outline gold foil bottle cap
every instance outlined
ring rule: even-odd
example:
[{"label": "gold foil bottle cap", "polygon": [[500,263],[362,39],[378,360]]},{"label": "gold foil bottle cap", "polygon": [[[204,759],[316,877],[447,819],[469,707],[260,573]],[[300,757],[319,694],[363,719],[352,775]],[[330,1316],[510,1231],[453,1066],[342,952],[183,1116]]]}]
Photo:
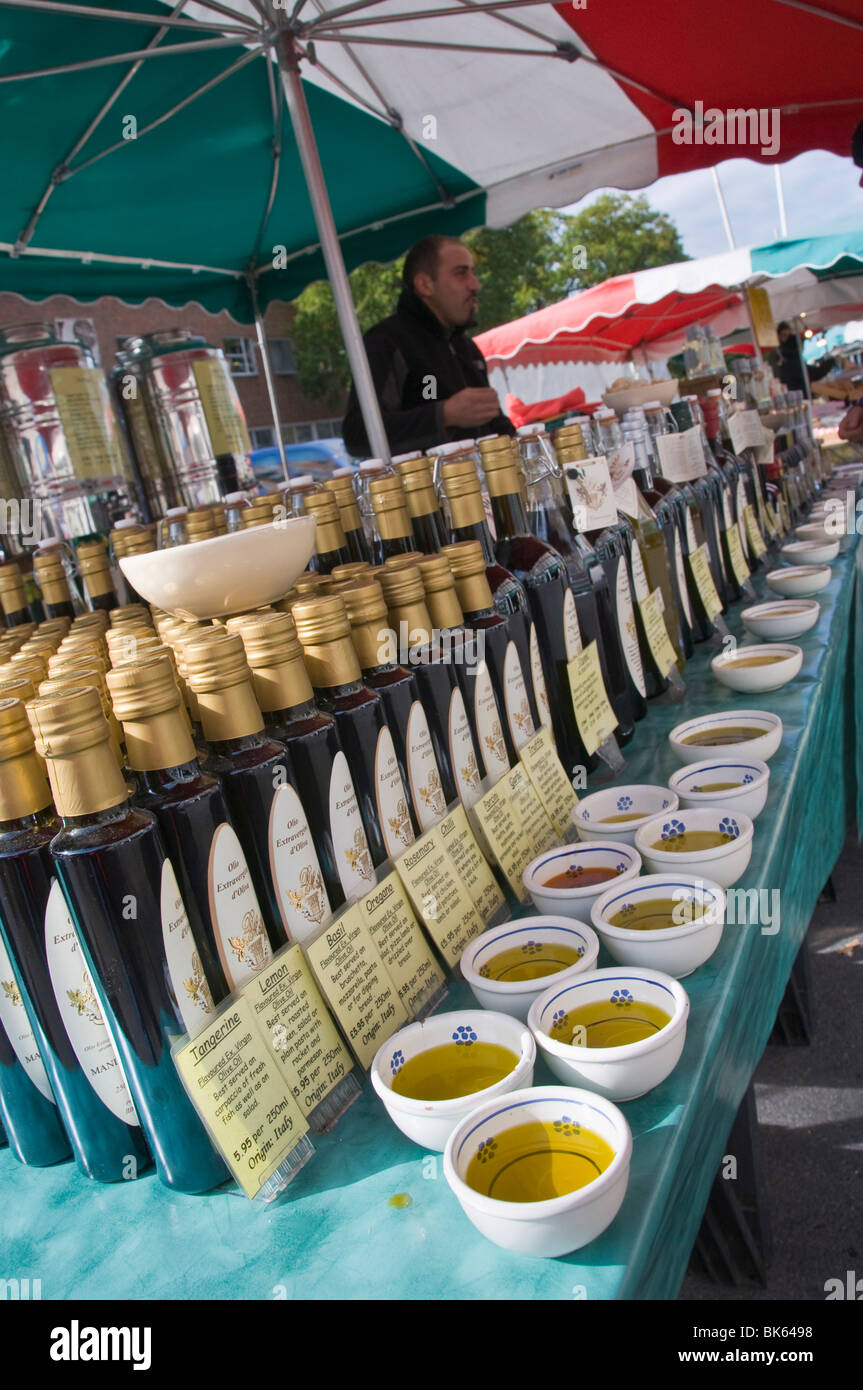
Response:
[{"label": "gold foil bottle cap", "polygon": [[383,567],[380,576],[380,583],[388,609],[425,600],[425,590],[419,565],[416,561],[413,565],[396,567],[391,569],[387,566]]},{"label": "gold foil bottle cap", "polygon": [[154,656],[108,672],[106,677],[107,687],[116,716],[122,723],[129,719],[141,719],[180,707],[182,698],[174,677],[173,666],[166,656]]},{"label": "gold foil bottle cap", "polygon": [[419,517],[431,514],[440,509],[434,485],[431,462],[421,457],[399,464],[399,473],[404,487],[408,510],[411,517]]},{"label": "gold foil bottle cap", "polygon": [[[411,568],[416,568],[425,556],[423,552],[413,551],[408,553],[396,555],[388,558],[380,569],[384,572],[390,574],[400,569]],[[375,571],[374,577],[379,577],[379,571]]]},{"label": "gold foil bottle cap", "polygon": [[478,613],[493,608],[493,600],[486,574],[486,566],[480,542],[468,541],[443,547],[443,554],[450,563],[455,580],[458,598],[464,613]]},{"label": "gold foil bottle cap", "polygon": [[128,622],[142,619],[148,623],[152,622],[150,613],[145,605],[138,603],[134,603],[126,605],[122,605],[110,610],[108,616],[111,628]]},{"label": "gold foil bottle cap", "polygon": [[371,622],[380,619],[386,621],[388,612],[381,584],[375,579],[370,577],[347,587],[341,596],[352,628],[361,623]]},{"label": "gold foil bottle cap", "polygon": [[588,453],[584,444],[572,443],[567,442],[557,448],[558,458],[561,467],[571,464],[576,464],[588,457]]},{"label": "gold foil bottle cap", "polygon": [[294,606],[293,615],[298,636],[303,648],[304,661],[312,686],[317,689],[329,689],[361,680],[361,671],[358,658],[351,639],[351,627],[342,597],[334,596],[299,603]]},{"label": "gold foil bottle cap", "polygon": [[295,582],[294,587],[301,598],[309,598],[323,596],[329,591],[332,582],[329,576],[312,573],[303,573]]},{"label": "gold foil bottle cap", "polygon": [[463,614],[450,564],[446,556],[442,554],[422,560],[419,567],[425,589],[427,606],[434,625],[439,631],[461,627],[463,620]]},{"label": "gold foil bottle cap", "polygon": [[20,651],[12,654],[8,666],[19,676],[31,676],[36,680],[40,681],[47,676],[50,663],[38,654],[25,655]]},{"label": "gold foil bottle cap", "polygon": [[177,767],[193,761],[196,755],[180,692],[175,679],[172,663],[163,656],[109,672],[107,679],[115,715],[122,721],[129,765],[134,771],[153,771]]},{"label": "gold foil bottle cap", "polygon": [[[4,696],[0,701],[0,762],[5,762],[11,758],[17,758],[23,753],[35,751],[34,738],[27,715],[24,702],[19,698]],[[2,788],[2,777],[0,777],[0,788]],[[9,819],[3,815],[0,819]]]},{"label": "gold foil bottle cap", "polygon": [[224,627],[230,633],[238,632],[248,624],[253,623],[270,614],[275,614],[277,610],[268,605],[260,609],[234,615],[225,620]]},{"label": "gold foil bottle cap", "polygon": [[109,625],[107,615],[103,610],[95,610],[95,611],[80,615],[73,620],[69,631],[69,635],[92,630],[101,635],[106,631]]},{"label": "gold foil bottle cap", "polygon": [[27,714],[35,737],[36,749],[47,761],[49,778],[57,813],[63,817],[89,815],[124,803],[128,798],[128,788],[111,746],[111,732],[104,714],[99,691],[91,686],[37,699],[27,706]]},{"label": "gold foil bottle cap", "polygon": [[112,644],[109,649],[111,668],[127,664],[139,658],[145,658],[151,652],[155,650],[170,650],[164,647],[158,635],[154,633],[140,633],[135,628]]},{"label": "gold foil bottle cap", "polygon": [[298,637],[304,649],[307,645],[350,637],[350,624],[343,599],[339,596],[331,595],[325,597],[302,601],[294,605],[292,615]]},{"label": "gold foil bottle cap", "polygon": [[288,614],[276,613],[242,627],[241,636],[250,668],[256,697],[261,710],[266,713],[288,709],[313,700],[313,690],[304,663],[302,646],[297,636],[294,621]]},{"label": "gold foil bottle cap", "polygon": [[[208,506],[188,511],[185,521],[189,542],[213,538],[219,534],[219,519],[216,508]],[[222,521],[224,521],[224,512],[222,511]]]},{"label": "gold foil bottle cap", "polygon": [[327,479],[324,484],[325,489],[333,494],[338,504],[342,525],[345,532],[362,529],[362,520],[353,486],[351,477],[345,476]]},{"label": "gold foil bottle cap", "polygon": [[335,585],[348,581],[352,581],[363,575],[372,575],[372,567],[369,562],[359,561],[333,567],[330,577]]},{"label": "gold foil bottle cap", "polygon": [[330,492],[322,491],[308,495],[306,499],[306,513],[315,517],[316,523],[315,549],[318,554],[325,554],[345,548],[347,543],[338,504]]},{"label": "gold foil bottle cap", "polygon": [[23,700],[7,695],[0,699],[0,821],[11,821],[35,814],[51,804],[51,792],[44,763],[37,754],[34,739]]},{"label": "gold foil bottle cap", "polygon": [[500,447],[483,455],[487,489],[490,497],[524,493],[525,483],[520,458],[512,442],[506,437],[506,447]]},{"label": "gold foil bottle cap", "polygon": [[4,699],[17,699],[26,704],[37,695],[38,685],[30,676],[23,675],[19,677],[11,676],[5,679],[0,672],[0,691]]},{"label": "gold foil bottle cap", "polygon": [[504,451],[511,451],[514,442],[509,435],[499,434],[485,437],[478,442],[480,453],[483,459],[484,467],[486,458]]},{"label": "gold foil bottle cap", "polygon": [[369,493],[379,534],[382,540],[399,539],[405,537],[412,537],[413,533],[408,512],[404,488],[398,475],[387,475],[383,477],[373,479],[369,485]]},{"label": "gold foil bottle cap", "polygon": [[47,677],[73,676],[81,670],[95,670],[104,675],[110,666],[107,659],[99,653],[88,650],[63,655],[59,653],[50,660],[47,669]]},{"label": "gold foil bottle cap", "polygon": [[249,669],[242,640],[239,635],[223,632],[206,639],[184,641],[182,648],[189,680],[198,693],[211,689],[218,689],[249,679]]},{"label": "gold foil bottle cap", "polygon": [[77,688],[66,688],[60,692],[41,696],[26,707],[38,751],[48,760],[85,751],[101,743],[108,744],[110,733],[104,714],[100,692],[93,685]]},{"label": "gold foil bottle cap", "polygon": [[54,618],[45,620],[37,625],[37,634],[43,634],[60,633],[62,638],[70,630],[71,620],[68,616],[59,616]]},{"label": "gold foil bottle cap", "polygon": [[254,694],[251,672],[246,659],[244,645],[239,635],[222,632],[218,637],[184,642],[183,647],[187,681],[197,700],[197,712],[202,724],[205,737],[210,741],[216,742],[245,737],[263,730],[264,722]]},{"label": "gold foil bottle cap", "polygon": [[0,566],[0,603],[5,614],[10,614],[18,612],[28,607],[23,580],[17,566],[10,564]]},{"label": "gold foil bottle cap", "polygon": [[448,562],[456,578],[479,573],[485,573],[485,562],[481,544],[477,541],[464,541],[444,546],[441,552]]},{"label": "gold foil bottle cap", "polygon": [[33,636],[27,639],[18,650],[22,653],[29,653],[47,651],[53,654],[59,647],[63,639],[63,633],[59,631],[42,633],[37,630]]}]

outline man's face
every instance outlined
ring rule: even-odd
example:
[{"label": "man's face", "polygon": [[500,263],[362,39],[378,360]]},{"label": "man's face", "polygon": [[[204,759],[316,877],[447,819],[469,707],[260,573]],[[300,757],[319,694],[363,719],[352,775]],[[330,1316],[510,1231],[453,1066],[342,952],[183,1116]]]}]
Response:
[{"label": "man's face", "polygon": [[792,332],[789,328],[783,328],[778,330],[778,336],[780,344],[783,344],[794,336]]},{"label": "man's face", "polygon": [[440,249],[436,274],[432,276],[422,273],[415,277],[414,286],[420,297],[445,326],[451,330],[473,326],[476,322],[476,310],[480,285],[474,273],[472,255],[461,243],[447,242]]}]

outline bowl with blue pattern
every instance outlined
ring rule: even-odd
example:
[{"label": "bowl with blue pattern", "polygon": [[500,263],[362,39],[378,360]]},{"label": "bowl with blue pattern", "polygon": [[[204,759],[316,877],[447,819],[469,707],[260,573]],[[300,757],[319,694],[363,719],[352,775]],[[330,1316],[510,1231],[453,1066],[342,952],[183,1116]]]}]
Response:
[{"label": "bowl with blue pattern", "polygon": [[[372,1085],[394,1124],[409,1138],[428,1150],[442,1151],[451,1132],[458,1122],[482,1101],[532,1084],[536,1053],[535,1042],[525,1023],[505,1013],[488,1010],[465,1009],[435,1015],[401,1029],[384,1043],[375,1056],[370,1071]],[[512,1067],[501,1079],[461,1095],[443,1095],[432,1100],[399,1093],[393,1086],[406,1064],[433,1050],[446,1048],[457,1057],[457,1065],[476,1070],[476,1077],[480,1076],[486,1062],[474,1050],[483,1044],[506,1050],[512,1057]],[[442,1061],[439,1085],[432,1087],[438,1091],[446,1091]]]},{"label": "bowl with blue pattern", "polygon": [[603,945],[616,963],[661,971],[677,979],[687,976],[707,961],[719,945],[725,922],[727,901],[724,890],[715,882],[682,869],[678,871],[646,875],[605,893],[594,906],[591,915],[592,923]]},{"label": "bowl with blue pattern", "polygon": [[642,866],[641,858],[635,848],[619,840],[590,840],[557,846],[538,855],[523,872],[523,882],[538,912],[557,914],[588,922],[591,907],[596,900],[612,883],[636,877]]},{"label": "bowl with blue pattern", "polygon": [[[730,808],[705,807],[697,810],[678,810],[670,815],[656,816],[640,826],[636,833],[636,847],[641,855],[648,873],[662,873],[681,868],[687,873],[702,872],[722,888],[729,888],[740,879],[748,866],[752,851],[754,828],[751,818],[744,813]],[[692,836],[705,835],[718,843],[706,848],[686,847]]]},{"label": "bowl with blue pattern", "polygon": [[716,807],[731,813],[742,812],[754,821],[764,808],[768,794],[770,773],[767,763],[759,759],[740,756],[723,758],[710,758],[686,765],[675,772],[669,779],[669,788],[677,793],[681,810],[697,810],[707,807]]},{"label": "bowl with blue pattern", "polygon": [[569,916],[537,915],[513,920],[487,931],[468,944],[460,959],[461,972],[478,1003],[484,1008],[506,1012],[525,1022],[532,1002],[556,980],[568,979],[594,967],[599,951],[599,941],[592,927]]},{"label": "bowl with blue pattern", "polygon": [[679,803],[676,794],[665,787],[646,784],[608,786],[583,798],[572,809],[571,818],[581,841],[615,841],[635,847],[635,832],[639,824],[657,814],[676,810]]}]

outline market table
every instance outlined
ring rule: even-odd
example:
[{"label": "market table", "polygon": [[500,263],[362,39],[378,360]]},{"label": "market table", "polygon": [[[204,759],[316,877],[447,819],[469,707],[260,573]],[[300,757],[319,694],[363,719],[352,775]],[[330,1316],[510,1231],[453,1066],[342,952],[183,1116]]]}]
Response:
[{"label": "market table", "polygon": [[[424,1154],[392,1126],[369,1085],[332,1134],[315,1140],[317,1152],[278,1207],[259,1209],[231,1190],[197,1198],[171,1193],[151,1175],[112,1186],[89,1185],[70,1163],[49,1170],[25,1169],[5,1150],[0,1153],[0,1229],[5,1277],[41,1279],[43,1299],[564,1299],[673,1298],[678,1291],[731,1125],[762,1052],[821,888],[838,857],[863,776],[863,739],[855,739],[855,649],[863,652],[863,589],[860,560],[853,549],[839,555],[830,585],[818,595],[823,612],[815,629],[798,641],[805,653],[801,674],[784,690],[761,697],[738,696],[718,685],[708,666],[715,649],[700,646],[686,668],[687,696],[683,706],[652,704],[626,753],[625,781],[664,783],[677,766],[665,736],[681,719],[712,710],[762,706],[782,716],[783,744],[770,762],[770,797],[756,825],[752,862],[738,887],[779,890],[780,926],[728,925],[714,957],[685,982],[692,1007],[683,1057],[673,1075],[646,1097],[623,1105],[635,1138],[630,1183],[623,1207],[607,1233],[584,1250],[554,1261],[515,1256],[490,1244],[469,1224],[443,1178],[441,1156]],[[444,1009],[473,1004],[466,985],[452,985]],[[729,616],[731,630],[743,637],[738,608]],[[555,1080],[539,1060],[536,1084]],[[773,596],[759,576],[758,593]]]}]

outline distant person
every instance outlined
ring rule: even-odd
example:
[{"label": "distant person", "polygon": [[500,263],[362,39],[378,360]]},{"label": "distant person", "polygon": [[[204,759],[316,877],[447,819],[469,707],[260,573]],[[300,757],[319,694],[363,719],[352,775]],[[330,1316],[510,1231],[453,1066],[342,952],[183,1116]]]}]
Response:
[{"label": "distant person", "polygon": [[[481,286],[474,273],[472,254],[456,237],[428,235],[407,253],[403,273],[403,286],[395,314],[373,327],[363,338],[390,448],[393,454],[427,450],[437,444],[477,435],[515,432],[489,382],[484,356],[465,331],[476,324],[476,305]],[[343,428],[345,446],[354,456],[366,456],[371,452],[356,392],[352,386]]]},{"label": "distant person", "polygon": [[[852,144],[851,151],[854,164],[863,171],[863,119],[858,124],[852,137]],[[862,173],[858,184],[863,188],[863,173]]]},{"label": "distant person", "polygon": [[[776,325],[779,345],[774,367],[777,375],[788,390],[806,391],[803,369],[804,365],[797,337],[791,325],[785,320]],[[815,364],[805,364],[810,382],[818,381],[834,369],[835,363],[834,358],[828,357]]]}]

